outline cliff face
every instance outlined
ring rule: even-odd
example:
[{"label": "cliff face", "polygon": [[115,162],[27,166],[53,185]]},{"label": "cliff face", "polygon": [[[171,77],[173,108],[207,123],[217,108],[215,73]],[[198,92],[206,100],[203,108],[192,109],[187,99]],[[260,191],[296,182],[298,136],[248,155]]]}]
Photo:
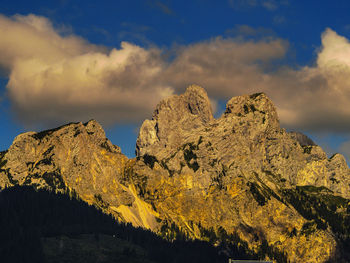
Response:
[{"label": "cliff face", "polygon": [[343,156],[336,154],[329,160],[323,150],[304,135],[295,132],[289,133],[280,128],[276,108],[264,93],[234,97],[227,104],[225,113],[218,119],[213,118],[210,103],[206,93],[201,87],[191,85],[184,94],[168,98],[159,103],[151,120],[146,120],[141,127],[136,146],[137,158],[129,160],[122,154],[117,146],[112,145],[97,122],[71,124],[52,130],[39,133],[27,133],[17,136],[8,151],[1,154],[0,187],[18,184],[27,184],[77,193],[82,199],[100,207],[120,220],[148,228],[168,236],[172,234],[168,226],[173,225],[194,238],[209,239],[205,231],[209,229],[217,235],[223,231],[229,234],[233,233],[252,250],[258,252],[264,244],[278,251],[285,253],[291,262],[325,262],[329,260],[339,260],[346,256],[342,251],[341,239],[346,241],[349,237],[350,187],[350,171]]},{"label": "cliff face", "polygon": [[77,195],[90,204],[95,204],[106,212],[113,213],[117,219],[122,214],[126,217],[121,219],[137,225],[153,229],[156,223],[152,208],[138,197],[133,186],[129,184],[124,184],[125,179],[125,171],[132,162],[127,157],[120,153],[120,149],[107,139],[102,128],[96,121],[92,120],[87,123],[73,123],[54,129],[37,133],[33,132],[24,133],[16,137],[13,143],[7,152],[3,153],[0,182],[2,187],[14,185],[33,185],[38,188],[48,188]]}]

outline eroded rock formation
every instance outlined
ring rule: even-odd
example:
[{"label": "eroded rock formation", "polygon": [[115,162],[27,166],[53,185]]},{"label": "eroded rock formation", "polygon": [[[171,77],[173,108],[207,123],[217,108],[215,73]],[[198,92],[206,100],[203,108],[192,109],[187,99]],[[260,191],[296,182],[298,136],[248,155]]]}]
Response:
[{"label": "eroded rock formation", "polygon": [[235,97],[228,101],[224,114],[218,119],[213,118],[210,102],[204,89],[192,84],[183,95],[175,95],[160,102],[156,108],[152,120],[147,120],[142,124],[136,145],[137,158],[129,160],[107,139],[100,125],[95,121],[65,125],[56,129],[37,133],[31,132],[19,135],[8,150],[0,155],[0,184],[2,188],[17,184],[26,184],[58,190],[74,192],[89,203],[97,205],[120,220],[148,228],[165,235],[170,234],[170,229],[165,227],[172,224],[192,238],[208,239],[203,231],[234,233],[254,251],[258,251],[263,243],[286,254],[290,262],[325,262],[329,260],[340,260],[344,256],[338,234],[327,218],[334,213],[347,230],[349,225],[350,171],[343,156],[337,154],[328,159],[324,151],[305,135],[295,132],[289,133],[280,127],[276,109],[270,99],[263,93]]}]

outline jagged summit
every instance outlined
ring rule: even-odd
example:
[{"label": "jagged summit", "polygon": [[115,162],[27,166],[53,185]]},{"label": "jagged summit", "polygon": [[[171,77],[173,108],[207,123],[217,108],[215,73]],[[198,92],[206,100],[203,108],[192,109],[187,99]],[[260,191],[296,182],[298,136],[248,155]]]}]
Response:
[{"label": "jagged summit", "polygon": [[317,145],[313,142],[313,140],[309,138],[309,137],[302,133],[300,132],[292,131],[288,133],[293,137],[291,138],[293,138],[298,141],[301,146],[313,146]]},{"label": "jagged summit", "polygon": [[205,90],[197,85],[190,85],[183,95],[175,95],[162,100],[157,106],[154,112],[152,120],[145,120],[140,129],[136,145],[136,155],[141,156],[145,154],[156,154],[154,152],[164,151],[169,152],[182,145],[187,138],[210,126],[222,126],[221,122],[226,122],[230,125],[234,122],[240,122],[244,121],[246,123],[253,121],[255,122],[254,126],[258,126],[257,121],[266,129],[279,130],[279,122],[276,109],[270,99],[263,93],[258,93],[251,95],[247,95],[234,97],[228,101],[225,112],[219,120],[215,120],[212,113],[210,101]]},{"label": "jagged summit", "polygon": [[262,124],[266,123],[274,129],[279,129],[280,127],[276,108],[272,102],[265,93],[254,93],[256,94],[249,95],[237,96],[232,98],[227,102],[226,109],[224,113],[224,118],[232,114],[239,117],[245,117],[248,115],[252,115],[256,120],[259,114],[261,118]]},{"label": "jagged summit", "polygon": [[209,98],[205,90],[197,85],[190,85],[187,89],[185,93],[180,95],[175,95],[162,100],[157,106],[154,112],[152,120],[145,120],[140,129],[136,145],[136,155],[139,156],[146,154],[149,148],[165,147],[170,148],[182,143],[187,132],[192,132],[196,129],[207,125],[214,120]]},{"label": "jagged summit", "polygon": [[225,114],[234,114],[238,116],[246,115],[250,112],[260,111],[265,112],[270,112],[268,111],[274,112],[275,115],[277,115],[276,110],[273,104],[269,98],[267,97],[265,93],[254,93],[256,94],[238,96],[231,98],[228,102],[227,101]]},{"label": "jagged summit", "polygon": [[96,120],[92,119],[85,123],[79,122],[74,122],[60,126],[56,128],[46,130],[39,132],[28,132],[18,135],[14,140],[12,145],[17,145],[17,143],[21,144],[26,143],[30,141],[38,141],[38,142],[54,140],[58,138],[65,141],[71,140],[73,138],[80,138],[82,135],[85,139],[85,135],[86,136],[95,143],[99,145],[104,145],[112,151],[120,152],[119,147],[112,144],[106,137],[104,130],[100,124]]},{"label": "jagged summit", "polygon": [[141,127],[136,146],[137,157],[130,160],[106,138],[102,128],[94,119],[86,123],[72,123],[58,128],[37,133],[31,132],[17,136],[8,151],[0,153],[0,188],[16,185],[32,185],[38,188],[48,188],[58,191],[74,191],[82,200],[99,207],[105,212],[111,214],[121,221],[148,228],[164,236],[176,237],[175,229],[179,229],[192,238],[211,239],[214,234],[220,242],[224,232],[231,234],[249,249],[258,253],[262,245],[277,253],[284,253],[290,262],[339,262],[341,247],[339,240],[347,240],[350,236],[350,227],[348,223],[350,207],[350,171],[343,156],[338,153],[329,159],[323,150],[304,135],[294,132],[290,133],[280,128],[276,109],[270,99],[263,93],[235,97],[228,101],[225,113],[218,119],[213,118],[209,99],[204,89],[192,84],[184,94],[172,96],[161,101],[155,109],[152,120],[145,120]]},{"label": "jagged summit", "polygon": [[207,94],[205,90],[199,86],[195,85],[190,85],[186,90],[184,94],[178,95],[174,95],[170,97],[163,99],[157,106],[154,112],[153,116],[153,120],[167,119],[169,122],[173,122],[180,121],[184,118],[192,117],[194,119],[198,119],[204,123],[213,120],[213,116],[211,108],[210,101]]}]

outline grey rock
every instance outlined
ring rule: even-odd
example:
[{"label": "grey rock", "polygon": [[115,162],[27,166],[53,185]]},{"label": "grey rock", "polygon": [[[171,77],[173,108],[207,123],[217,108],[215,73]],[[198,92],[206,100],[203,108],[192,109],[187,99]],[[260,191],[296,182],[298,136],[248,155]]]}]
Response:
[{"label": "grey rock", "polygon": [[204,89],[192,84],[183,95],[175,95],[160,102],[155,109],[152,120],[145,120],[140,129],[136,144],[136,158],[129,160],[106,137],[102,127],[94,120],[84,123],[73,123],[58,128],[37,133],[29,132],[17,136],[8,151],[0,153],[0,188],[16,185],[32,185],[38,188],[48,188],[56,191],[67,192],[75,191],[82,199],[101,208],[121,221],[148,228],[158,233],[166,223],[175,225],[192,238],[203,239],[200,227],[218,232],[219,228],[238,235],[252,250],[257,251],[265,239],[271,247],[286,252],[291,262],[326,262],[337,250],[335,237],[330,229],[312,229],[306,236],[304,228],[313,222],[306,219],[288,201],[286,192],[292,192],[299,187],[308,187],[341,198],[350,198],[350,171],[343,156],[338,154],[328,159],[324,151],[301,133],[289,133],[280,127],[276,108],[266,94],[260,93],[235,97],[228,101],[225,112],[218,120],[213,118],[210,101]]},{"label": "grey rock", "polygon": [[302,147],[305,146],[315,146],[316,144],[307,136],[300,132],[292,131],[293,132],[289,132],[290,136],[294,139],[299,142],[299,143]]}]

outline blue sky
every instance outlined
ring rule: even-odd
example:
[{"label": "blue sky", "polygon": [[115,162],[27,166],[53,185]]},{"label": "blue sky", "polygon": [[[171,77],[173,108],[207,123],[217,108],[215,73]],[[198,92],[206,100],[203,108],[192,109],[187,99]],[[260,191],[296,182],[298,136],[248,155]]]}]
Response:
[{"label": "blue sky", "polygon": [[350,36],[349,1],[236,0],[218,1],[201,0],[187,1],[154,0],[138,1],[32,1],[0,0],[0,96],[1,124],[0,151],[8,148],[15,136],[21,132],[46,128],[72,121],[85,121],[94,118],[102,123],[110,140],[121,147],[123,152],[132,158],[133,154],[138,128],[144,118],[151,118],[153,108],[162,97],[175,93],[181,93],[190,83],[196,83],[204,87],[220,113],[229,97],[259,91],[265,91],[276,103],[282,126],[290,130],[300,130],[307,134],[325,149],[329,155],[339,151],[350,157],[350,96],[348,73],[350,69]]}]

